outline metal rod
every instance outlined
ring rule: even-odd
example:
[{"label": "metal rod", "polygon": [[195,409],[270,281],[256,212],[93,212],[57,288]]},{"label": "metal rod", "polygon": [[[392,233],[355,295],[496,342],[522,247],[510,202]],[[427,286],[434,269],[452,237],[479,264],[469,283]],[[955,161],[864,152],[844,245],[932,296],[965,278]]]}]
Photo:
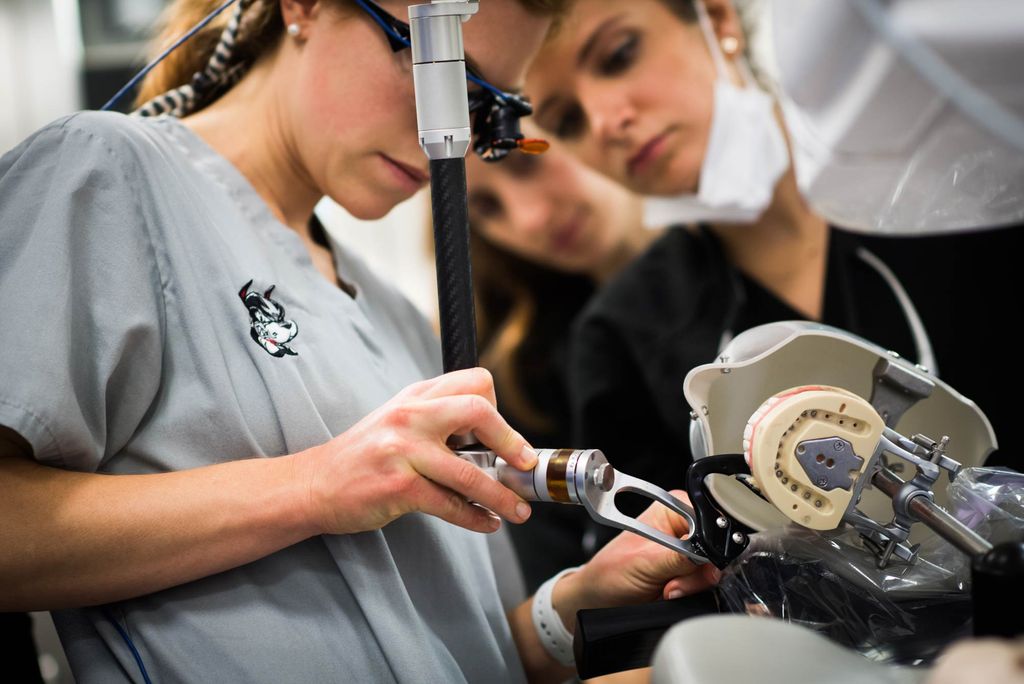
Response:
[{"label": "metal rod", "polygon": [[[944,509],[936,504],[928,496],[920,495],[911,497],[907,505],[907,514],[924,524],[944,539],[963,552],[973,557],[986,553],[991,549],[992,545],[958,520]],[[883,468],[872,477],[872,483],[883,493],[896,500],[906,483],[887,469]]]}]

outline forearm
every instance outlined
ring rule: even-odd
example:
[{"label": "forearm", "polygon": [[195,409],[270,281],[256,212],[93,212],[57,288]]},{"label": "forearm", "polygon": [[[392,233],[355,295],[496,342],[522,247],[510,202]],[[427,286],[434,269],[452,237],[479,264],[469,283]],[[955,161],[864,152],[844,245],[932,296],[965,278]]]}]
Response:
[{"label": "forearm", "polygon": [[[532,615],[533,596],[509,613],[508,617],[515,642],[529,681],[534,682],[562,682],[574,675],[575,670],[563,666],[550,656],[541,642],[541,638],[533,624]],[[574,631],[576,612],[580,609],[593,606],[589,605],[589,600],[578,581],[580,573],[572,573],[563,577],[556,583],[552,595],[552,604],[559,617],[570,633]]]},{"label": "forearm", "polygon": [[508,617],[514,640],[529,682],[563,682],[575,675],[574,671],[561,665],[548,655],[532,622],[531,611],[532,597],[508,613]]},{"label": "forearm", "polygon": [[[696,566],[675,551],[666,549],[632,533],[622,532],[583,566],[558,578],[551,589],[550,597],[551,607],[558,618],[552,618],[547,610],[540,611],[547,619],[559,619],[569,633],[574,632],[577,612],[582,609],[611,607],[644,603],[664,598],[675,598],[700,592],[717,582],[717,572],[711,564]],[[559,666],[548,654],[532,622],[533,597],[510,613],[509,618],[514,638],[528,676],[532,681],[563,681],[571,671]],[[639,521],[680,538],[687,532],[686,521],[660,504],[654,504],[639,517]],[[674,495],[686,501],[685,492],[675,491]]]},{"label": "forearm", "polygon": [[3,484],[0,512],[0,611],[47,609],[98,604],[145,594],[209,575],[250,562],[316,534],[305,513],[308,494],[302,478],[297,476],[294,456],[231,462],[179,472],[149,475],[104,475],[72,472],[49,468],[20,457],[0,457],[0,480]]}]

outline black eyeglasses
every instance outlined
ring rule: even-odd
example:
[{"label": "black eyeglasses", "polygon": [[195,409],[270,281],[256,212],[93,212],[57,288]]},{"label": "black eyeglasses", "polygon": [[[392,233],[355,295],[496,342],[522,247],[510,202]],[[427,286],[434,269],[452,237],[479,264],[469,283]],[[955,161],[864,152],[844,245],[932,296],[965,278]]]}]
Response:
[{"label": "black eyeglasses", "polygon": [[[532,106],[524,97],[501,90],[488,82],[467,63],[466,68],[466,79],[479,88],[468,92],[469,111],[475,115],[472,127],[474,151],[485,161],[497,161],[503,158],[512,150],[517,148],[527,153],[540,153],[547,149],[547,142],[540,140],[526,140],[520,130],[520,118],[532,114]],[[411,47],[410,25],[391,15],[371,0],[354,0],[384,31],[392,51],[398,52]]]}]

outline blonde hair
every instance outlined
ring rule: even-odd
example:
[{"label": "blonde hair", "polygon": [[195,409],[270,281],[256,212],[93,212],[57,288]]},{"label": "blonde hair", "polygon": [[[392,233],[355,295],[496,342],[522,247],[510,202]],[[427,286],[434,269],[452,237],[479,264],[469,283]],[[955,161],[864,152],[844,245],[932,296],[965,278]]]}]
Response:
[{"label": "blonde hair", "polygon": [[553,432],[566,427],[559,425],[538,406],[530,395],[529,388],[551,365],[552,354],[560,347],[566,347],[572,321],[595,292],[595,284],[586,276],[561,272],[526,260],[489,242],[474,230],[470,235],[478,333],[480,345],[480,364],[492,372],[501,406],[517,419],[520,427],[536,433]]}]

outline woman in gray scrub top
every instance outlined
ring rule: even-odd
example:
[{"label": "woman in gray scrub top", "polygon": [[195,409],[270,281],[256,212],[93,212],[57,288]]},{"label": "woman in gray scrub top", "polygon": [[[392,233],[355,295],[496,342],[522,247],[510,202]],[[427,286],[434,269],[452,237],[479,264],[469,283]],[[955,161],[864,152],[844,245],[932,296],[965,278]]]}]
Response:
[{"label": "woman in gray scrub top", "polygon": [[[52,609],[77,681],[562,681],[570,672],[542,642],[528,601],[506,614],[500,606],[484,536],[501,523],[471,500],[516,524],[529,518],[529,504],[446,450],[448,436],[471,431],[515,467],[531,468],[537,456],[496,411],[491,377],[479,368],[440,376],[438,344],[425,321],[395,291],[344,250],[318,242],[312,207],[326,194],[360,218],[377,218],[426,184],[426,160],[417,146],[409,51],[393,52],[371,17],[349,2],[255,0],[211,60],[223,26],[197,36],[149,75],[144,94],[194,84],[159,106],[184,116],[129,117],[110,113],[79,113],[46,126],[0,159],[0,304],[8,340],[0,360],[0,611]],[[634,603],[696,591],[713,579],[670,552],[627,534],[581,568],[550,584],[549,604],[569,629],[578,608]],[[488,80],[514,88],[562,2],[555,0],[489,0],[465,27],[466,53]],[[179,0],[170,8],[168,36],[196,23],[216,3]],[[662,510],[646,513],[651,523],[681,536],[686,526]],[[404,14],[403,2],[385,2],[390,14]]]}]

